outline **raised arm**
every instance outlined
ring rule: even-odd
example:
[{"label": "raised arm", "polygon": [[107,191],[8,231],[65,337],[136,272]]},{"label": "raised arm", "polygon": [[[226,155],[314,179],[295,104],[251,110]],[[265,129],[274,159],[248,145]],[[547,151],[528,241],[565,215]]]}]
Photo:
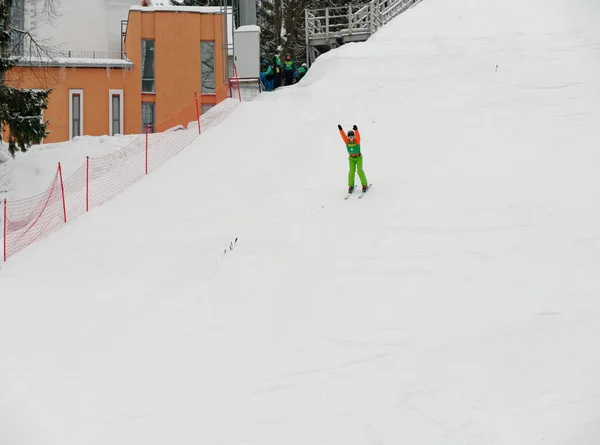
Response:
[{"label": "raised arm", "polygon": [[349,143],[348,142],[348,139],[341,125],[338,125],[339,132],[345,144]]},{"label": "raised arm", "polygon": [[356,125],[354,125],[353,128],[355,135],[355,139],[356,143],[360,145],[361,138],[360,133]]}]

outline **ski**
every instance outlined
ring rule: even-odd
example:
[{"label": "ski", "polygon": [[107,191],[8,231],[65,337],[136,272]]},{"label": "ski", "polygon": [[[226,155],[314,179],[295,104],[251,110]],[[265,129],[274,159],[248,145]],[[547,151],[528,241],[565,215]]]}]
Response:
[{"label": "ski", "polygon": [[343,198],[346,200],[351,196],[354,190],[352,192],[348,192],[346,196]]},{"label": "ski", "polygon": [[372,186],[372,184],[369,184],[366,190],[362,192],[361,193],[358,197],[358,199],[359,199],[363,198],[366,193]]}]

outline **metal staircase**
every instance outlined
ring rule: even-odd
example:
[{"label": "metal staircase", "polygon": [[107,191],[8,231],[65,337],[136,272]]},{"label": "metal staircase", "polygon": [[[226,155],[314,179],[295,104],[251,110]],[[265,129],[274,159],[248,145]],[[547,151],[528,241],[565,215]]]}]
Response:
[{"label": "metal staircase", "polygon": [[321,54],[349,42],[365,41],[382,26],[398,15],[421,1],[422,0],[371,0],[368,4],[350,5],[339,7],[333,7],[305,10],[305,21],[307,56],[309,66]]}]

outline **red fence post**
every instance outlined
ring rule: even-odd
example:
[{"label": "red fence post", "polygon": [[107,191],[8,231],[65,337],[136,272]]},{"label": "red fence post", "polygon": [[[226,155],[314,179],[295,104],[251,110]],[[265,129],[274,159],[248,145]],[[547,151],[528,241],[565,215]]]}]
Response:
[{"label": "red fence post", "polygon": [[197,114],[198,132],[200,135],[201,133],[201,126],[200,119],[199,106],[197,93],[195,93],[196,108]]},{"label": "red fence post", "polygon": [[148,125],[146,125],[146,176],[148,173]]},{"label": "red fence post", "polygon": [[86,159],[86,212],[90,211],[89,210],[89,156],[87,156]]},{"label": "red fence post", "polygon": [[58,164],[59,178],[60,176],[61,191],[63,207],[64,221],[66,224],[67,220],[66,205],[65,199],[64,186],[63,179],[62,170],[60,162]]},{"label": "red fence post", "polygon": [[241,97],[240,84],[237,69],[235,62],[234,64],[234,72],[235,74],[238,87],[238,95],[240,103],[242,101]]},{"label": "red fence post", "polygon": [[7,201],[8,200],[4,199],[4,213],[3,211],[4,217],[4,227],[3,232],[4,236],[3,249],[3,254],[4,262],[6,262],[7,256]]}]

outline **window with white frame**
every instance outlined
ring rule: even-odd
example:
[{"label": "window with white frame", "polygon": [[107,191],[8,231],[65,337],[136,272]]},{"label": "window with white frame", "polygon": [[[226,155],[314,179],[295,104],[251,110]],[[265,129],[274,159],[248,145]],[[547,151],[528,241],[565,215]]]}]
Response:
[{"label": "window with white frame", "polygon": [[83,89],[69,89],[69,138],[72,139],[75,137],[80,136],[84,134],[84,129],[83,125],[84,121],[84,115],[83,111],[84,103],[84,94]]},{"label": "window with white frame", "polygon": [[123,90],[115,90],[111,89],[109,92],[109,127],[110,135],[123,134],[124,132],[123,127],[124,129],[123,113],[124,109],[123,98]]}]

